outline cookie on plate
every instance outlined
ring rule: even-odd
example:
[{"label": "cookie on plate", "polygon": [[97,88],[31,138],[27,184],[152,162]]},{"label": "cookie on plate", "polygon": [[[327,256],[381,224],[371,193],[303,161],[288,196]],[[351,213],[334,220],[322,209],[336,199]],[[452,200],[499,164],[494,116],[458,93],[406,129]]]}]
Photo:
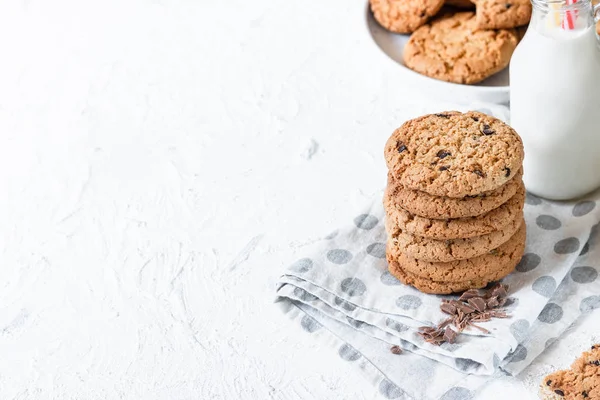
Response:
[{"label": "cookie on plate", "polygon": [[403,232],[392,222],[386,219],[386,227],[388,231],[389,240],[393,245],[390,250],[396,255],[401,253],[420,260],[434,262],[447,262],[472,258],[482,255],[500,246],[508,241],[524,223],[522,215],[512,221],[505,227],[501,230],[492,232],[488,234],[474,237],[444,240],[437,240],[409,234]]},{"label": "cookie on plate", "polygon": [[525,188],[522,184],[516,194],[505,203],[482,216],[450,219],[432,219],[415,215],[397,205],[393,197],[384,196],[384,205],[387,217],[392,221],[404,232],[411,234],[439,240],[474,237],[488,234],[502,229],[516,219],[521,217],[525,198]]},{"label": "cookie on plate", "polygon": [[[421,279],[439,283],[447,282],[483,281],[501,271],[513,270],[521,259],[524,252],[526,237],[526,227],[524,223],[515,234],[506,243],[495,249],[480,256],[469,259],[449,262],[429,262],[415,259],[401,253],[396,253],[388,248],[387,255],[388,263],[397,262],[405,272]],[[388,246],[392,245],[388,241]]]},{"label": "cookie on plate", "polygon": [[476,15],[477,27],[480,29],[508,29],[517,27],[527,25],[531,19],[532,7],[530,0],[476,0]]},{"label": "cookie on plate", "polygon": [[442,8],[445,0],[370,0],[370,6],[375,19],[385,28],[390,31],[397,33],[411,33],[424,24]]},{"label": "cookie on plate", "polygon": [[434,196],[422,191],[416,191],[405,188],[394,179],[391,174],[388,174],[388,182],[384,196],[384,206],[388,208],[399,207],[415,215],[431,219],[452,219],[479,216],[489,212],[505,203],[524,187],[522,180],[522,169],[519,169],[516,175],[500,188],[472,196],[457,198]]},{"label": "cookie on plate", "polygon": [[540,397],[544,400],[587,400],[600,399],[600,344],[592,346],[591,350],[583,353],[572,365],[570,369],[558,371],[545,377],[540,387]]},{"label": "cookie on plate", "polygon": [[450,111],[427,115],[405,122],[400,128],[396,129],[386,143],[384,153],[388,169],[399,184],[408,189],[421,191],[437,196],[460,198],[467,196],[474,196],[497,189],[513,178],[521,168],[524,155],[523,144],[518,134],[509,126],[498,119],[476,111],[462,113],[455,111]]},{"label": "cookie on plate", "polygon": [[478,30],[478,26],[475,13],[471,12],[461,12],[453,15],[445,15],[417,29],[411,36],[404,49],[403,57],[405,65],[416,72],[433,78],[450,82],[465,84],[471,84],[479,82],[507,67],[518,42],[516,34],[513,30]]}]

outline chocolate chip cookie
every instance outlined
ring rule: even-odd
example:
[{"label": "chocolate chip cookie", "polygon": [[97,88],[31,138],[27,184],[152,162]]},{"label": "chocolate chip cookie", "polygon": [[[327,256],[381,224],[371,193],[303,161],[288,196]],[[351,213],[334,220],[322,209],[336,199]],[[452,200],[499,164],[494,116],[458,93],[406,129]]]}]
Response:
[{"label": "chocolate chip cookie", "polygon": [[501,230],[495,231],[488,234],[474,237],[443,240],[437,240],[409,234],[405,233],[387,219],[386,226],[389,235],[388,239],[392,245],[391,249],[393,256],[401,253],[420,260],[434,262],[448,262],[458,260],[462,260],[479,256],[487,252],[500,246],[509,240],[524,223],[522,214]]},{"label": "chocolate chip cookie", "polygon": [[388,174],[388,183],[384,195],[384,204],[385,208],[400,207],[415,215],[431,219],[450,219],[480,216],[502,205],[516,194],[518,190],[524,189],[522,178],[522,169],[519,169],[516,175],[500,188],[473,196],[468,196],[461,198],[455,198],[434,196],[422,191],[416,191],[405,188],[394,179],[391,174]]},{"label": "chocolate chip cookie", "polygon": [[516,34],[513,30],[479,30],[475,12],[461,12],[453,15],[445,15],[417,29],[411,36],[404,49],[403,57],[405,65],[409,68],[419,73],[436,79],[463,84],[471,84],[479,82],[507,67],[518,42]]},{"label": "chocolate chip cookie", "polygon": [[524,252],[526,237],[526,227],[524,223],[515,234],[505,243],[499,247],[480,256],[464,260],[448,262],[429,262],[415,259],[405,254],[395,252],[388,248],[387,255],[388,263],[397,262],[406,273],[422,280],[434,281],[438,284],[471,281],[482,281],[499,272],[514,269],[519,262]]},{"label": "chocolate chip cookie", "polygon": [[451,219],[431,219],[415,215],[397,205],[393,197],[384,196],[384,205],[387,217],[404,232],[414,235],[440,240],[475,237],[488,234],[502,229],[516,219],[522,217],[525,195],[525,189],[523,184],[514,196],[505,203],[481,216]]},{"label": "chocolate chip cookie", "polygon": [[476,0],[476,20],[478,29],[508,29],[517,27],[527,25],[531,19],[532,7],[530,0]]},{"label": "chocolate chip cookie", "polygon": [[390,173],[399,184],[408,189],[421,191],[437,196],[460,198],[467,196],[475,196],[498,188],[510,181],[521,168],[524,154],[523,145],[520,137],[510,126],[491,116],[475,111],[464,113],[449,111],[424,116],[407,121],[399,128],[395,130],[385,145],[384,155]]},{"label": "chocolate chip cookie", "polygon": [[444,0],[370,0],[370,6],[375,19],[385,28],[390,31],[398,33],[411,33],[419,27],[426,23],[431,17],[437,14],[444,4]]},{"label": "chocolate chip cookie", "polygon": [[590,351],[585,352],[574,362],[569,370],[564,370],[558,371],[545,377],[540,387],[540,397],[544,400],[587,400],[600,399],[600,343],[592,346]]}]

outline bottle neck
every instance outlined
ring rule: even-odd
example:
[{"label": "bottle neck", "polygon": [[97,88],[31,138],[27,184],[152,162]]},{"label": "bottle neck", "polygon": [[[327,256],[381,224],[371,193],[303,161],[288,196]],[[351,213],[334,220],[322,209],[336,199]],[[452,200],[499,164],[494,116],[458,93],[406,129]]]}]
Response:
[{"label": "bottle neck", "polygon": [[575,31],[588,28],[595,25],[593,7],[590,0],[560,0],[531,0],[533,9],[532,18],[532,24],[538,29],[543,27],[544,30],[556,28],[567,31]]}]

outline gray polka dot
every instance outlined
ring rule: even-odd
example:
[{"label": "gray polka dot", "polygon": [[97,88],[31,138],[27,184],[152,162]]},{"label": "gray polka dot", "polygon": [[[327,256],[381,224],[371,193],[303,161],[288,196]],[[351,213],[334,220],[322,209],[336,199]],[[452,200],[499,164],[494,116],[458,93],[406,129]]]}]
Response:
[{"label": "gray polka dot", "polygon": [[513,353],[508,356],[509,358],[509,362],[512,363],[518,362],[522,361],[526,359],[528,354],[527,350],[523,345],[519,344]]},{"label": "gray polka dot", "polygon": [[385,243],[373,243],[368,246],[366,250],[367,254],[368,254],[374,257],[383,259],[386,258],[386,247]]},{"label": "gray polka dot", "polygon": [[542,200],[538,197],[530,193],[527,193],[526,196],[525,203],[529,205],[538,205],[542,203]]},{"label": "gray polka dot", "polygon": [[583,313],[587,313],[593,310],[600,308],[600,296],[590,296],[588,297],[583,299],[580,304],[580,311]]},{"label": "gray polka dot", "polygon": [[541,261],[541,257],[539,255],[532,253],[525,253],[522,258],[516,267],[516,270],[520,272],[528,272],[534,269],[539,265]]},{"label": "gray polka dot", "polygon": [[301,320],[301,325],[303,329],[307,332],[312,333],[322,327],[322,325],[317,321],[315,319],[308,315],[304,315],[302,319]]},{"label": "gray polka dot", "polygon": [[380,279],[383,284],[389,286],[399,285],[402,283],[388,271],[386,271],[381,275]]},{"label": "gray polka dot", "polygon": [[413,344],[412,343],[402,339],[400,339],[401,347],[405,350],[414,352],[414,351],[418,350],[418,347]]},{"label": "gray polka dot", "polygon": [[554,278],[550,276],[542,276],[533,283],[532,288],[535,292],[545,297],[550,298],[555,291],[557,286],[556,282]]},{"label": "gray polka dot", "polygon": [[455,364],[456,368],[464,372],[468,372],[473,371],[479,368],[481,364],[475,361],[469,359],[463,358],[456,358],[455,360]]},{"label": "gray polka dot", "polygon": [[563,311],[561,307],[554,303],[548,303],[541,312],[539,316],[538,315],[538,320],[544,323],[551,324],[555,323],[561,319],[563,315]]},{"label": "gray polka dot", "polygon": [[541,215],[536,218],[536,224],[541,228],[547,230],[555,230],[560,228],[561,226],[561,222],[556,218],[552,216],[548,215]]},{"label": "gray polka dot", "polygon": [[340,347],[338,352],[340,357],[345,360],[348,361],[354,361],[358,360],[361,356],[361,354],[348,344],[345,344]]},{"label": "gray polka dot", "polygon": [[385,323],[387,327],[398,332],[402,332],[406,331],[410,328],[409,327],[401,323],[390,318],[386,318]]},{"label": "gray polka dot", "polygon": [[333,263],[335,264],[339,264],[339,265],[348,263],[352,258],[352,254],[348,251],[343,249],[334,249],[329,251],[328,250],[327,256],[328,260]]},{"label": "gray polka dot", "polygon": [[296,297],[303,301],[312,301],[317,300],[317,297],[303,289],[299,287],[295,287],[293,292]]},{"label": "gray polka dot", "polygon": [[346,317],[349,324],[350,325],[356,329],[361,329],[362,327],[365,323],[362,321],[356,320],[350,317]]},{"label": "gray polka dot", "polygon": [[309,271],[313,266],[313,262],[311,259],[307,258],[303,258],[293,263],[290,268],[296,272],[300,273],[304,273]]},{"label": "gray polka dot", "polygon": [[572,237],[561,240],[554,245],[554,251],[558,254],[567,254],[575,252],[579,249],[580,244],[578,239],[574,237]]},{"label": "gray polka dot", "polygon": [[332,232],[326,236],[325,237],[326,240],[330,240],[334,238],[338,235],[339,231],[340,230],[336,230]]},{"label": "gray polka dot", "polygon": [[499,357],[495,352],[493,355],[493,368],[495,369],[499,367],[501,361]]},{"label": "gray polka dot", "polygon": [[420,298],[416,296],[412,295],[406,295],[399,297],[396,301],[396,305],[404,310],[415,309],[421,306],[422,302]]},{"label": "gray polka dot", "polygon": [[341,283],[341,290],[349,296],[352,297],[359,296],[363,295],[366,291],[366,286],[363,281],[357,278],[345,278]]},{"label": "gray polka dot", "polygon": [[369,230],[373,228],[378,224],[379,220],[375,217],[371,215],[367,214],[361,214],[354,219],[354,222],[357,227],[361,229]]},{"label": "gray polka dot", "polygon": [[522,342],[526,338],[530,328],[530,325],[528,321],[524,319],[520,319],[510,324],[510,332],[515,338],[518,343]]},{"label": "gray polka dot", "polygon": [[595,207],[596,203],[593,201],[583,201],[578,203],[574,206],[574,207],[572,211],[573,216],[578,217],[585,215],[592,211]]},{"label": "gray polka dot", "polygon": [[404,395],[404,391],[394,384],[388,380],[386,378],[380,382],[379,387],[379,392],[387,399],[395,399],[399,398]]},{"label": "gray polka dot", "polygon": [[545,348],[546,348],[553,344],[557,339],[556,337],[551,337],[553,338],[549,338],[545,343]]},{"label": "gray polka dot", "polygon": [[580,267],[576,267],[571,270],[570,276],[574,282],[583,284],[588,283],[594,282],[598,276],[598,272],[595,268],[588,266],[584,266]]},{"label": "gray polka dot", "polygon": [[354,311],[357,307],[351,303],[341,298],[336,296],[334,300],[335,304],[340,307],[347,311]]},{"label": "gray polka dot", "polygon": [[469,390],[463,387],[453,387],[443,394],[440,400],[471,400],[473,397],[473,393]]}]

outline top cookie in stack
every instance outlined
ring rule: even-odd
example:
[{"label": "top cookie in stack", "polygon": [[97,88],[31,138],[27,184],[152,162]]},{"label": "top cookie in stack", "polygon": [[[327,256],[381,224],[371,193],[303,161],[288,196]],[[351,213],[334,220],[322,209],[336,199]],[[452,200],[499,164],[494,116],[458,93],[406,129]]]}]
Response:
[{"label": "top cookie in stack", "polygon": [[391,273],[402,281],[428,293],[448,293],[483,287],[489,282],[502,278],[512,271],[524,253],[525,229],[522,213],[525,195],[522,178],[523,144],[514,130],[496,118],[477,112],[463,113],[452,111],[422,117],[406,122],[392,134],[385,147],[385,157],[388,168],[388,185],[384,198],[388,236],[387,256]]},{"label": "top cookie in stack", "polygon": [[[515,28],[527,25],[530,21],[532,9],[530,0],[443,0],[370,0],[371,9],[375,19],[390,32],[412,34],[404,49],[403,59],[406,66],[426,76],[455,83],[472,84],[483,80],[508,66],[511,56],[517,45],[520,37]],[[444,7],[444,4],[456,7]],[[475,13],[469,10],[475,8]]]}]

